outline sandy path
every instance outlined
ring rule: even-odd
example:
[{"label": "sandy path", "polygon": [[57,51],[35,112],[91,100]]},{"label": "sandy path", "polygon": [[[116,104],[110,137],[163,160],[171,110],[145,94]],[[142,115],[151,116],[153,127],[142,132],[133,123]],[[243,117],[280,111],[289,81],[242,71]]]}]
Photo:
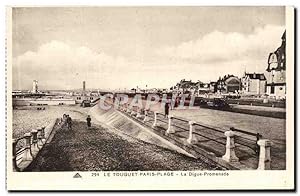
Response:
[{"label": "sandy path", "polygon": [[74,121],[73,130],[69,131],[65,129],[59,130],[53,139],[50,145],[44,147],[39,156],[28,169],[30,171],[121,171],[144,170],[204,170],[219,169],[216,165],[184,156],[184,155],[153,145],[128,136],[120,136],[98,125],[94,125],[93,129],[87,130],[85,122],[80,121]]}]

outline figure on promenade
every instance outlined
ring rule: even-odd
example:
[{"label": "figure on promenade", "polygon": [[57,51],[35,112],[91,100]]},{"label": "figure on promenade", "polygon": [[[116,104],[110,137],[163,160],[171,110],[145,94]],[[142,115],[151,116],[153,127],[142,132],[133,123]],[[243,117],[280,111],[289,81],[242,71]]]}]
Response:
[{"label": "figure on promenade", "polygon": [[67,126],[68,130],[72,130],[72,120],[70,116],[68,114],[67,117]]},{"label": "figure on promenade", "polygon": [[91,126],[91,119],[90,115],[88,115],[86,121],[87,121],[87,125],[89,129]]},{"label": "figure on promenade", "polygon": [[169,113],[169,103],[165,103],[165,117],[168,117]]},{"label": "figure on promenade", "polygon": [[66,121],[67,117],[66,113],[65,115],[64,113],[63,116],[62,120],[65,121]]},{"label": "figure on promenade", "polygon": [[65,127],[67,122],[67,115],[65,114],[63,114],[62,121],[62,126]]},{"label": "figure on promenade", "polygon": [[174,108],[177,108],[179,104],[179,99],[177,97],[175,100]]}]

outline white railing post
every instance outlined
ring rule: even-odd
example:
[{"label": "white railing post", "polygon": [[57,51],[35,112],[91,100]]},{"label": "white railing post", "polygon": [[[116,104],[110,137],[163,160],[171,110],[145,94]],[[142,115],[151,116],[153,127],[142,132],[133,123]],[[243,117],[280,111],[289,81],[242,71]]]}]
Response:
[{"label": "white railing post", "polygon": [[42,129],[40,126],[37,130],[37,143],[39,147],[42,147],[43,146],[42,135]]},{"label": "white railing post", "polygon": [[31,152],[31,135],[30,133],[26,133],[24,134],[25,144],[25,149],[23,154],[22,161],[29,161],[33,160],[33,158]]},{"label": "white railing post", "polygon": [[226,131],[225,134],[226,138],[227,136],[226,145],[226,152],[224,156],[223,155],[222,159],[228,162],[238,162],[239,160],[240,159],[236,156],[235,151],[234,134],[234,132],[232,131]]},{"label": "white railing post", "polygon": [[193,134],[194,130],[195,130],[195,126],[193,125],[197,122],[193,121],[189,121],[189,136],[187,140],[188,143],[191,144],[197,143],[197,139],[196,138]]},{"label": "white railing post", "polygon": [[118,99],[117,101],[115,101],[112,103],[116,110],[119,110],[120,108],[120,103]]},{"label": "white railing post", "polygon": [[175,118],[171,115],[169,115],[168,118],[169,119],[168,122],[168,129],[166,130],[166,134],[176,133],[175,132],[175,131],[172,125],[172,119]]},{"label": "white railing post", "polygon": [[141,113],[141,109],[139,108],[137,108],[137,113],[136,117],[139,118],[141,118],[142,117]]},{"label": "white railing post", "polygon": [[132,116],[133,116],[137,113],[134,111],[134,108],[132,108],[132,110],[130,114]]},{"label": "white railing post", "polygon": [[154,111],[154,121],[152,126],[154,129],[157,125],[157,116],[158,112],[156,111]]},{"label": "white railing post", "polygon": [[266,139],[262,139],[257,142],[260,147],[259,158],[258,170],[270,170],[271,168],[271,154],[270,156],[271,141]]},{"label": "white railing post", "polygon": [[32,137],[32,141],[31,150],[33,155],[35,156],[38,152],[39,150],[38,143],[37,132],[38,134],[37,130],[33,129],[31,132]]},{"label": "white railing post", "polygon": [[13,150],[12,148],[13,152],[13,158],[12,156],[13,165],[13,170],[15,171],[19,171],[19,169],[17,165],[17,157],[16,152],[17,154],[16,146],[17,148],[17,140],[13,139],[12,142],[13,146],[12,144]]},{"label": "white railing post", "polygon": [[45,143],[46,142],[45,131],[45,127],[42,127],[41,130],[41,134],[42,142]]},{"label": "white railing post", "polygon": [[143,121],[144,123],[148,121],[148,111],[146,110],[144,110],[144,117]]}]

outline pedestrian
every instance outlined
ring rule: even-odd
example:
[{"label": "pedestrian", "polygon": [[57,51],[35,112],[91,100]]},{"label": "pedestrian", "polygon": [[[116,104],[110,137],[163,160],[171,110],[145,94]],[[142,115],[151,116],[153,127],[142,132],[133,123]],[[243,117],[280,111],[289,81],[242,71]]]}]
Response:
[{"label": "pedestrian", "polygon": [[70,116],[68,114],[67,117],[67,122],[68,130],[72,130],[72,120]]},{"label": "pedestrian", "polygon": [[64,124],[62,124],[64,128],[67,124],[67,114],[63,114],[62,123]]},{"label": "pedestrian", "polygon": [[68,115],[64,114],[63,115],[63,119],[62,117],[63,121],[65,121],[67,117],[66,116]]},{"label": "pedestrian", "polygon": [[165,103],[165,117],[168,117],[169,115],[169,103]]},{"label": "pedestrian", "polygon": [[91,126],[91,119],[90,115],[88,115],[86,121],[87,121],[87,125],[89,129]]},{"label": "pedestrian", "polygon": [[175,100],[175,103],[174,108],[177,108],[179,104],[179,101],[177,97]]}]

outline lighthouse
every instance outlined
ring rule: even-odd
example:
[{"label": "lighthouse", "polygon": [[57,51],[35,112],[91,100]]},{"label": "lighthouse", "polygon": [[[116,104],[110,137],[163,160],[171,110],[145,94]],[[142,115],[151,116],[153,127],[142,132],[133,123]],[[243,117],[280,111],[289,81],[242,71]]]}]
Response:
[{"label": "lighthouse", "polygon": [[33,80],[33,84],[32,93],[38,93],[38,81],[37,80]]}]

